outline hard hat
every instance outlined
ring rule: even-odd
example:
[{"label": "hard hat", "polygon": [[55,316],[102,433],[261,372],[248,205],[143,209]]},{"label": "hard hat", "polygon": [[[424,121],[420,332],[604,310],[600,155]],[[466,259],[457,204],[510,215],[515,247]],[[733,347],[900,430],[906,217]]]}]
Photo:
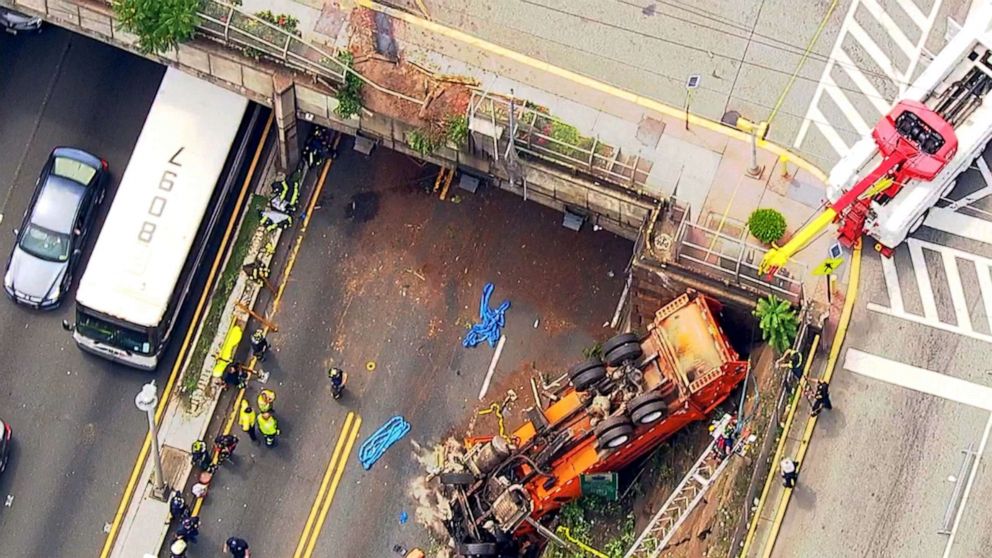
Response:
[{"label": "hard hat", "polygon": [[259,342],[263,340],[264,338],[264,333],[262,329],[256,329],[252,334],[251,338],[253,342]]},{"label": "hard hat", "polygon": [[328,370],[328,376],[331,377],[336,377],[340,375],[341,375],[342,371],[337,368],[333,367]]},{"label": "hard hat", "polygon": [[180,555],[187,551],[187,545],[186,541],[182,538],[177,538],[170,547],[170,552],[177,555]]}]

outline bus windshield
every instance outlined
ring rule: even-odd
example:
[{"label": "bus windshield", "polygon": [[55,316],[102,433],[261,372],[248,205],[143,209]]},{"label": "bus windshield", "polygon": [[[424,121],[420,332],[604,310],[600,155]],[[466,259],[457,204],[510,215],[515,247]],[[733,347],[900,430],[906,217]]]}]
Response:
[{"label": "bus windshield", "polygon": [[149,333],[134,329],[123,327],[105,320],[80,312],[78,316],[76,327],[81,334],[98,342],[119,349],[150,356],[154,352]]}]

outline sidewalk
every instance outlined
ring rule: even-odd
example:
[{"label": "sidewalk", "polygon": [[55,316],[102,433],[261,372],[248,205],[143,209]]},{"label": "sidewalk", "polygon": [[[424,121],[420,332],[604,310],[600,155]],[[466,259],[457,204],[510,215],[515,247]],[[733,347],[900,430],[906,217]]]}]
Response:
[{"label": "sidewalk", "polygon": [[[766,558],[772,555],[781,525],[794,492],[804,490],[803,466],[818,418],[811,415],[811,402],[800,392],[809,383],[803,380],[793,395],[789,411],[782,426],[783,431],[776,450],[769,464],[770,472],[755,510],[741,556],[745,558],[757,557]],[[804,377],[830,383],[854,305],[860,274],[860,262],[851,266],[849,288],[842,300],[835,298],[830,313],[830,317],[818,343],[810,351],[812,358],[804,371]],[[779,463],[788,456],[798,463],[798,478],[795,488],[786,488],[782,482]],[[860,258],[861,249],[854,251],[854,258]],[[827,352],[818,349],[827,346]]]},{"label": "sidewalk", "polygon": [[[358,23],[371,18],[356,18],[352,3],[373,8],[376,29],[360,31],[373,33],[379,40],[392,40],[398,49],[402,64],[409,62],[442,75],[472,78],[478,84],[472,88],[480,94],[510,96],[547,109],[549,114],[574,127],[582,135],[619,150],[624,157],[637,158],[637,168],[647,170],[644,193],[659,198],[672,196],[689,205],[694,222],[739,239],[746,235],[745,220],[756,207],[772,207],[785,214],[789,235],[820,210],[826,178],[822,171],[771,143],[758,140],[757,163],[764,170],[758,178],[747,177],[746,170],[753,165],[750,137],[739,130],[693,116],[686,119],[683,107],[670,107],[491,44],[423,19],[419,14],[402,12],[365,0],[352,1],[325,1],[321,10],[285,0],[276,4],[299,19],[304,38],[346,49]],[[793,259],[808,273],[827,256],[827,250],[834,241],[831,234],[823,234]],[[806,275],[807,288],[818,301],[827,299],[823,279]],[[274,4],[260,0],[245,0],[246,12]]]},{"label": "sidewalk", "polygon": [[[204,439],[212,447],[212,437],[206,434],[225,391],[211,384],[213,368],[229,330],[236,326],[247,332],[248,313],[238,306],[239,302],[251,308],[263,289],[239,270],[232,290],[222,309],[220,324],[215,332],[201,332],[206,315],[213,302],[214,292],[204,294],[206,304],[200,303],[204,318],[196,322],[199,329],[180,355],[192,353],[201,335],[209,333],[212,337],[210,347],[199,371],[197,386],[185,403],[178,390],[166,385],[161,397],[166,406],[158,430],[164,480],[168,497],[174,489],[184,490],[191,480],[190,447],[195,440]],[[168,500],[159,500],[154,496],[151,480],[153,465],[150,456],[145,459],[136,483],[129,483],[125,488],[126,498],[130,498],[126,511],[110,526],[113,545],[108,552],[112,558],[129,558],[158,555],[169,534],[170,529]],[[282,231],[268,235],[256,230],[243,232],[249,242],[245,261],[254,260],[270,261],[273,255],[263,250],[265,240],[277,245]],[[255,183],[255,188],[249,191],[242,203],[250,203],[251,195],[265,192],[274,172],[275,154],[270,150],[257,174],[247,176],[246,181]],[[250,205],[234,230],[231,248],[224,258],[230,258],[235,251],[235,243],[241,239],[241,226],[252,209]],[[182,358],[176,364],[182,368],[170,378],[171,387],[180,380],[189,364],[188,358]],[[229,262],[224,259],[218,273],[230,264],[240,267],[243,262]],[[147,442],[140,455],[148,455]],[[263,137],[259,149],[266,144]],[[190,502],[189,493],[183,495]]]}]

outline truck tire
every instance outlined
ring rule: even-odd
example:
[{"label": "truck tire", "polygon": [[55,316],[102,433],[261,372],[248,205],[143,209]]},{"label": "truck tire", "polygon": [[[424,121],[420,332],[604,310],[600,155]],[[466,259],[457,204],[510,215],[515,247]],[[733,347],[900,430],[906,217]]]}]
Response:
[{"label": "truck tire", "polygon": [[442,473],[439,476],[439,480],[442,485],[451,486],[470,486],[475,480],[474,476],[470,473],[452,472]]},{"label": "truck tire", "polygon": [[632,439],[634,430],[629,418],[624,415],[606,418],[595,426],[594,431],[597,441],[597,449],[616,449],[626,444]]},{"label": "truck tire", "polygon": [[480,558],[497,557],[497,547],[495,543],[463,543],[458,545],[457,546],[456,551],[458,555],[465,557]]},{"label": "truck tire", "polygon": [[638,359],[642,356],[643,352],[640,344],[635,342],[631,342],[618,346],[608,353],[604,353],[606,364],[612,367],[619,365],[627,361],[633,361]]},{"label": "truck tire", "polygon": [[618,347],[630,343],[638,343],[639,345],[640,340],[639,336],[629,332],[616,335],[605,342],[602,346],[602,354],[607,355],[608,354]]},{"label": "truck tire", "polygon": [[667,413],[668,409],[667,404],[659,393],[653,391],[636,396],[628,403],[631,419],[634,424],[642,426],[652,424],[662,419]]},{"label": "truck tire", "polygon": [[606,377],[606,370],[601,361],[595,358],[591,358],[572,366],[568,371],[568,375],[576,391],[582,392],[601,381]]}]

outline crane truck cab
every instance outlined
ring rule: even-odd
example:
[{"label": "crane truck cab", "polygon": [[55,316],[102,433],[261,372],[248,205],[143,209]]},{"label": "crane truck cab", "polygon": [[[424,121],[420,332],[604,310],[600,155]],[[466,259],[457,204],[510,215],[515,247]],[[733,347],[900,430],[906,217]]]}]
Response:
[{"label": "crane truck cab", "polygon": [[527,420],[509,435],[471,438],[467,453],[449,460],[439,478],[447,499],[453,503],[452,516],[447,526],[460,556],[528,556],[540,549],[548,530],[539,520],[582,494],[580,481],[583,474],[617,471],[646,454],[689,423],[706,419],[746,376],[748,365],[731,346],[715,317],[722,304],[691,289],[657,311],[646,335],[623,333],[602,344],[602,358],[593,357],[568,369],[570,385],[551,406],[527,410]]}]

